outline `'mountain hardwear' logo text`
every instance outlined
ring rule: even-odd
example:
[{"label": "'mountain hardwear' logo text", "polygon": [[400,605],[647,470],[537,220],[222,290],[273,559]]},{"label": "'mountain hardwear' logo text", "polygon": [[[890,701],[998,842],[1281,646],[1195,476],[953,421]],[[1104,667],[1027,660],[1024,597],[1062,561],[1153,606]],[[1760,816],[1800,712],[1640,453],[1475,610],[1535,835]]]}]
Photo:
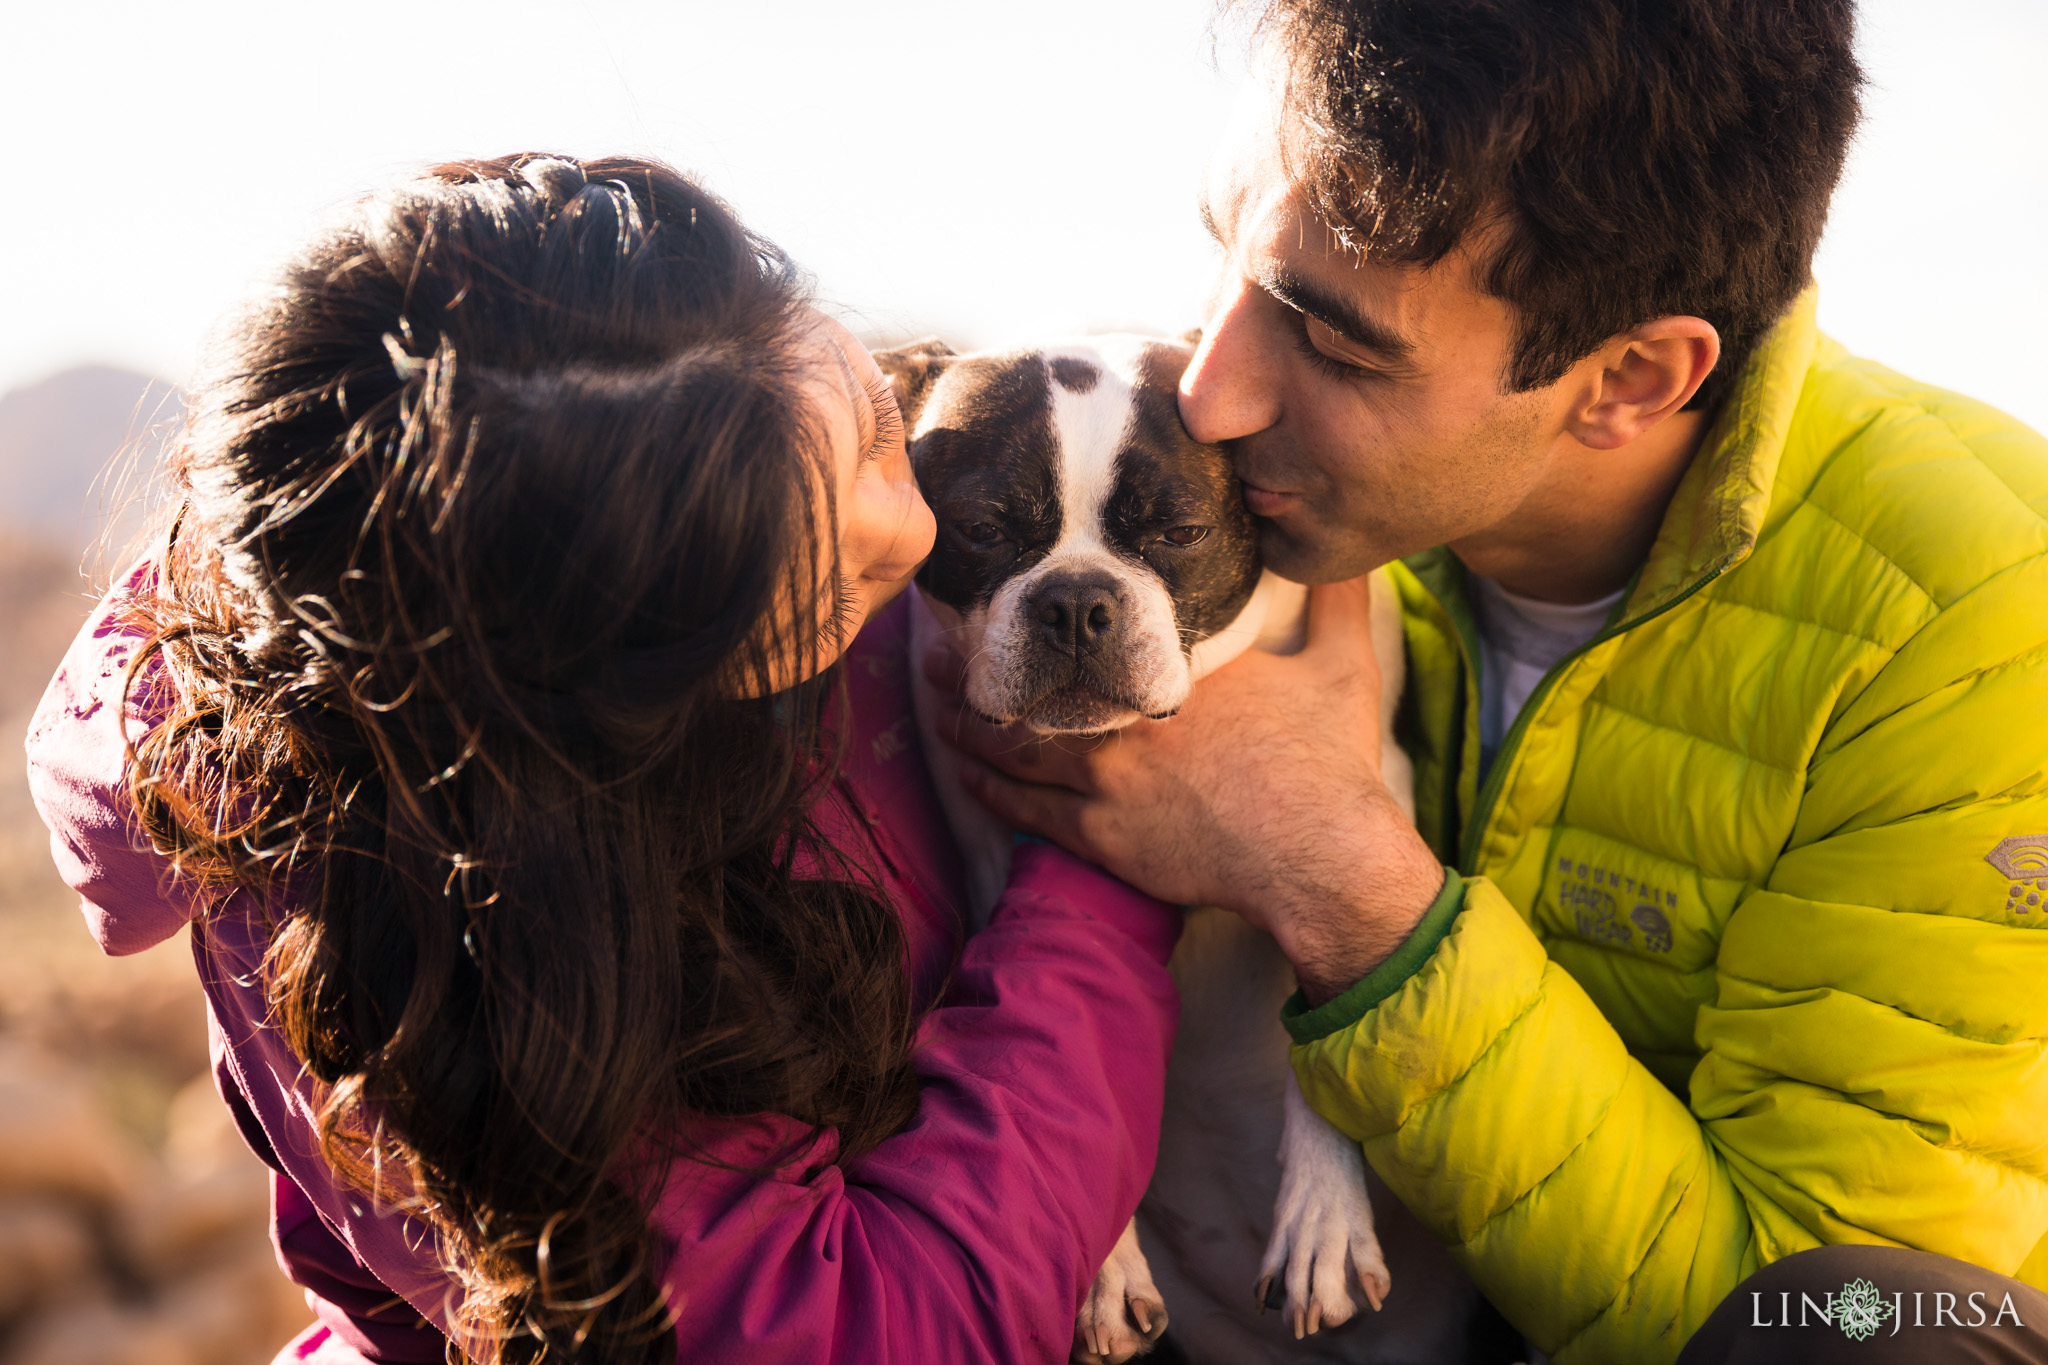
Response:
[{"label": "'mountain hardwear' logo text", "polygon": [[1680,904],[1677,891],[1595,864],[1560,856],[1556,862],[1559,903],[1572,914],[1576,933],[1590,941],[1632,946],[1636,931],[1641,932],[1643,945],[1652,952],[1669,954],[1675,940],[1669,914]]}]

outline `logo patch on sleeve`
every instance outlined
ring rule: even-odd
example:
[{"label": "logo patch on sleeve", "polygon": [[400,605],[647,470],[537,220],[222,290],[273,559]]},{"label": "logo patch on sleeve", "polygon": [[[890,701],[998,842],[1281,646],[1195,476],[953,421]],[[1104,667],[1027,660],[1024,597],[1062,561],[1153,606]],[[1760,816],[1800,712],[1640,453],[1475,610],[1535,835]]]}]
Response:
[{"label": "logo patch on sleeve", "polygon": [[2038,910],[2048,913],[2042,902],[2048,899],[2048,835],[2010,837],[2000,842],[1984,859],[2009,881],[2006,910],[2025,915]]}]

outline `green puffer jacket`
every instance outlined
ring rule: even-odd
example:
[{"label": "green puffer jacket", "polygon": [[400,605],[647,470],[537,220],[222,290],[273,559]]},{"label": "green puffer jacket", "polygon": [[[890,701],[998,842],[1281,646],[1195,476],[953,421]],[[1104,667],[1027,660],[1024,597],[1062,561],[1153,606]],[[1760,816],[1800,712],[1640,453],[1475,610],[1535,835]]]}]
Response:
[{"label": "green puffer jacket", "polygon": [[1391,1188],[1450,1245],[1496,1304],[1558,1363],[1668,1361],[1739,1280],[1772,1260],[1825,1243],[1863,1242],[1935,1251],[2048,1287],[2048,440],[1993,410],[1855,358],[1817,332],[1810,291],[1759,348],[1677,492],[1647,564],[1606,630],[1549,674],[1510,731],[1483,788],[1478,782],[1476,643],[1456,561],[1441,550],[1397,566],[1412,666],[1405,714],[1422,830],[1456,872],[1412,940],[1373,976],[1317,1010],[1289,1005],[1295,1065],[1309,1102],[1357,1141]]}]

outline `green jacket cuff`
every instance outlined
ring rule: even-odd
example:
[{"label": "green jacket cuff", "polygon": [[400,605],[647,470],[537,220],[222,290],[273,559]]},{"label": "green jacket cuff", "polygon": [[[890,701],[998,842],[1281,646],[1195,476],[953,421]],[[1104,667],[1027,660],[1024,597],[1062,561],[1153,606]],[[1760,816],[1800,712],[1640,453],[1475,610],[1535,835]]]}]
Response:
[{"label": "green jacket cuff", "polygon": [[1464,881],[1456,871],[1447,867],[1443,888],[1408,938],[1381,964],[1341,994],[1311,1010],[1298,989],[1282,1007],[1282,1020],[1296,1045],[1312,1042],[1358,1022],[1365,1014],[1392,995],[1422,968],[1451,928],[1463,903]]}]

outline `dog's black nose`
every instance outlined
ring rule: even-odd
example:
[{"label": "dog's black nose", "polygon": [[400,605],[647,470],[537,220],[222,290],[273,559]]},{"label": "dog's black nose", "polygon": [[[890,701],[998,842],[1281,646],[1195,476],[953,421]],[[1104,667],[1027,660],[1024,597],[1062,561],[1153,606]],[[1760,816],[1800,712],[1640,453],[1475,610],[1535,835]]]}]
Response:
[{"label": "dog's black nose", "polygon": [[1117,585],[1106,575],[1060,576],[1051,577],[1034,590],[1028,604],[1031,617],[1039,624],[1043,638],[1056,651],[1077,656],[1097,648],[1118,623]]}]

